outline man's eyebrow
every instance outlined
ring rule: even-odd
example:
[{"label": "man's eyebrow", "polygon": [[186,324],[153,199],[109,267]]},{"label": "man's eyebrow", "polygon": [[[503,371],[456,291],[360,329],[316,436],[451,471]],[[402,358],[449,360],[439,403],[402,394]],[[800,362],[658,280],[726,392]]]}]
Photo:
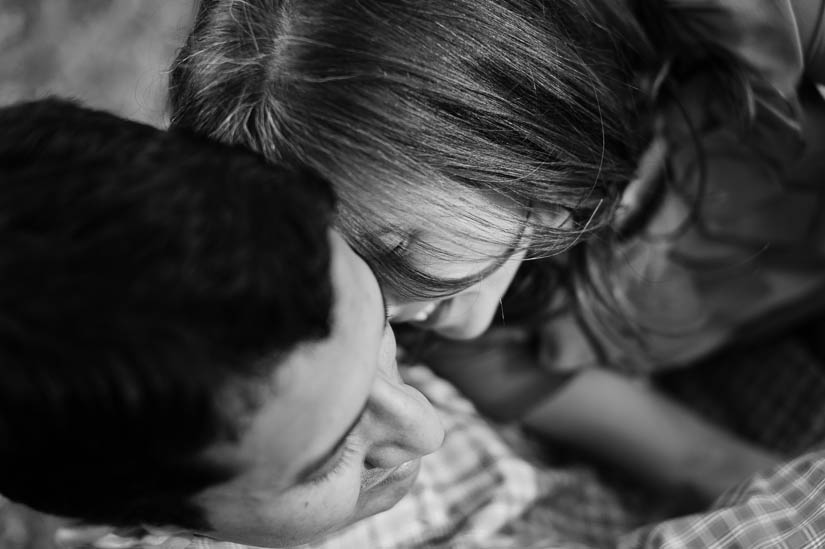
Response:
[{"label": "man's eyebrow", "polygon": [[365,401],[364,405],[348,428],[344,432],[342,436],[333,444],[329,450],[325,452],[318,458],[312,460],[299,471],[296,478],[296,483],[303,483],[308,481],[320,470],[341,451],[345,444],[347,439],[359,422],[365,411],[368,403]]}]

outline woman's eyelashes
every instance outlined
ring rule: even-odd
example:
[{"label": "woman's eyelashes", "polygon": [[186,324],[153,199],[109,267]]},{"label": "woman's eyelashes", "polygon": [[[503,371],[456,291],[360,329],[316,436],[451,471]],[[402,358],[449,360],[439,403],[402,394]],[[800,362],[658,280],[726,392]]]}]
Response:
[{"label": "woman's eyelashes", "polygon": [[308,482],[311,485],[316,485],[324,483],[343,471],[349,466],[354,457],[358,455],[358,448],[353,431],[346,438],[345,442],[335,456],[325,464],[323,468],[310,478]]}]

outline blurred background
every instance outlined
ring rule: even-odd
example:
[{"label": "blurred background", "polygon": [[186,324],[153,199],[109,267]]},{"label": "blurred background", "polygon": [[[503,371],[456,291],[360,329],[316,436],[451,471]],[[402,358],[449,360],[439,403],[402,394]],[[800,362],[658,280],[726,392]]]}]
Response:
[{"label": "blurred background", "polygon": [[[165,124],[165,101],[166,71],[187,31],[194,13],[194,0],[0,0],[0,105],[52,95],[75,98],[90,106],[109,110],[124,116],[161,126]],[[53,533],[59,522],[8,503],[0,497],[0,549],[51,549],[55,546]]]},{"label": "blurred background", "polygon": [[164,123],[166,70],[188,28],[194,9],[194,0],[0,0],[0,104],[54,94],[77,98],[91,106],[108,109],[124,116],[156,124]]}]

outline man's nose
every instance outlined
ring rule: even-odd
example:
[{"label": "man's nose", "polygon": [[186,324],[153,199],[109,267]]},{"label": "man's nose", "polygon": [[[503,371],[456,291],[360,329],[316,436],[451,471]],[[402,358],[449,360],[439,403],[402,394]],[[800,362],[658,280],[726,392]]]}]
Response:
[{"label": "man's nose", "polygon": [[365,424],[370,442],[366,457],[367,464],[374,467],[391,468],[433,452],[441,446],[444,436],[444,430],[435,410],[423,394],[386,372],[381,371],[378,375],[367,408],[368,420]]}]

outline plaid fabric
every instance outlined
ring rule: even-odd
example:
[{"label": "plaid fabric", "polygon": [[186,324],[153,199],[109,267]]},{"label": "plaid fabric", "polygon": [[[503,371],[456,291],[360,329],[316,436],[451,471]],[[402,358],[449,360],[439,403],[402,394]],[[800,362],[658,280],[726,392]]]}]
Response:
[{"label": "plaid fabric", "polygon": [[664,375],[659,381],[661,387],[717,422],[758,443],[788,455],[802,455],[765,474],[755,476],[723,495],[708,512],[661,522],[640,529],[622,538],[619,545],[623,549],[662,548],[781,548],[796,549],[825,547],[825,450],[825,356],[825,319],[817,319],[777,340],[763,342],[746,350],[732,350],[697,367]]},{"label": "plaid fabric", "polygon": [[[360,522],[305,548],[310,549],[348,549],[433,548],[444,549],[526,547],[588,548],[609,546],[618,534],[642,523],[646,517],[635,516],[630,499],[601,479],[592,468],[581,466],[554,467],[538,463],[549,456],[514,429],[495,429],[451,386],[422,366],[405,370],[405,378],[424,392],[440,413],[446,432],[445,442],[437,452],[423,458],[419,477],[410,494],[388,511]],[[158,549],[246,549],[246,546],[189,536],[181,537],[148,536],[140,540],[131,540],[109,535],[94,542],[96,548],[152,547]]]},{"label": "plaid fabric", "polygon": [[[529,455],[539,459],[540,448],[534,447],[515,430],[496,431],[452,386],[433,375],[426,367],[406,369],[405,379],[425,393],[439,412],[446,431],[445,443],[437,452],[423,458],[419,478],[410,494],[389,511],[363,521],[307,547],[315,549],[414,548],[460,549],[469,548],[527,547],[540,541],[543,547],[605,547],[619,532],[626,531],[640,520],[627,511],[620,494],[602,483],[591,469],[539,467]],[[246,549],[236,544],[217,544],[201,539],[194,539],[185,549]],[[553,512],[537,513],[541,507]]]},{"label": "plaid fabric", "polygon": [[637,531],[625,537],[620,544],[621,549],[657,548],[662,549],[702,548],[795,549],[825,547],[825,452],[814,452],[790,462],[765,475],[758,475],[723,496],[710,512],[663,522]]},{"label": "plaid fabric", "polygon": [[[825,547],[825,452],[810,452],[766,474],[754,477],[722,497],[708,512],[664,521],[667,511],[656,498],[632,485],[550,452],[515,429],[495,427],[486,422],[454,388],[421,366],[406,370],[407,380],[421,389],[438,409],[448,434],[441,450],[423,459],[420,477],[412,492],[393,509],[363,521],[305,548],[311,549],[505,549],[592,549],[618,546],[622,549],[695,547],[708,548],[792,548]],[[825,369],[822,360],[824,321],[781,340],[719,358],[700,367],[667,375],[662,386],[683,388],[680,396],[724,423],[761,433],[760,442],[793,450],[812,440],[825,441]],[[160,549],[247,549],[241,545],[192,537],[149,536],[137,541],[109,535],[97,540],[95,548],[150,547]],[[783,402],[782,406],[754,406],[751,422],[741,420],[741,410],[760,402]],[[790,390],[801,398],[787,398]]]},{"label": "plaid fabric", "polygon": [[814,321],[786,336],[750,347],[746,350],[734,349],[696,367],[670,372],[659,377],[658,384],[660,388],[717,423],[756,443],[788,456],[796,456],[815,447],[825,440],[825,326],[825,319]]},{"label": "plaid fabric", "polygon": [[[483,420],[468,401],[427,369],[418,367],[407,370],[406,379],[426,393],[439,411],[448,433],[443,448],[422,460],[421,476],[412,492],[393,509],[359,523],[307,547],[314,549],[505,549],[592,549],[617,546],[623,549],[660,548],[808,548],[825,546],[825,451],[810,452],[770,472],[752,478],[723,496],[708,512],[663,521],[668,511],[650,494],[639,492],[637,487],[550,452],[515,429],[495,427]],[[800,333],[741,352],[721,357],[701,367],[673,374],[662,382],[685,389],[679,397],[706,410],[718,420],[754,430],[768,418],[770,410],[756,407],[752,422],[734,421],[745,407],[760,402],[785,402],[772,410],[771,423],[761,436],[761,442],[775,447],[796,448],[810,440],[825,441],[821,419],[799,424],[800,417],[825,417],[825,370],[819,354],[825,323],[811,323],[808,336]],[[160,549],[247,549],[240,545],[190,537],[148,537],[137,541],[109,536],[98,541],[96,547],[152,547]],[[787,389],[804,396],[789,399]],[[707,395],[698,389],[708,387]]]}]

